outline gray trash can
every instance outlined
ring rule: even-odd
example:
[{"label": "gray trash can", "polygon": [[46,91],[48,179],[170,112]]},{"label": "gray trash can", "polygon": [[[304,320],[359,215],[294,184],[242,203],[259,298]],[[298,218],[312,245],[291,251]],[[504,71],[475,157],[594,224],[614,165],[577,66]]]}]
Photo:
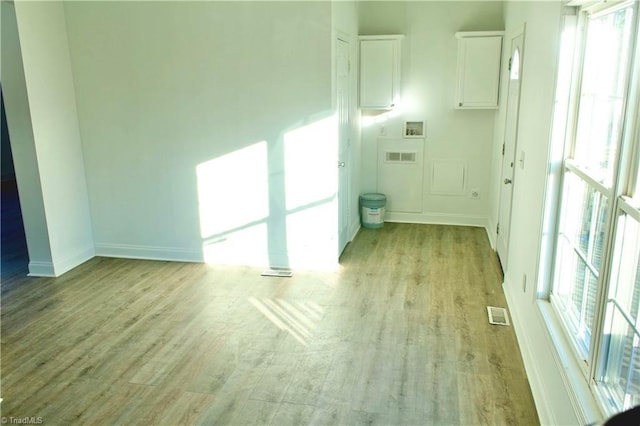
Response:
[{"label": "gray trash can", "polygon": [[384,220],[386,201],[386,197],[384,194],[376,193],[368,193],[360,195],[361,217],[361,223],[364,228],[381,228],[384,224]]}]

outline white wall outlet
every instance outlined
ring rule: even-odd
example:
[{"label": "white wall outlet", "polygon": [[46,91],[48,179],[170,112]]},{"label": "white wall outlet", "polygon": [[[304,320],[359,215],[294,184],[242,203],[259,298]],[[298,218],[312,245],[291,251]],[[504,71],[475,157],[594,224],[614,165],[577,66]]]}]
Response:
[{"label": "white wall outlet", "polygon": [[480,194],[478,189],[471,189],[470,194],[470,198],[474,199],[478,199],[480,198]]}]

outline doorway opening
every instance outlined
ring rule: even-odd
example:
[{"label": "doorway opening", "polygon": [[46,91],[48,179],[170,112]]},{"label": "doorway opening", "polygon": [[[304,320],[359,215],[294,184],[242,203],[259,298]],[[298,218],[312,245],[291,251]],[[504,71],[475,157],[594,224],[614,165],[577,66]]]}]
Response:
[{"label": "doorway opening", "polygon": [[11,289],[11,278],[25,276],[28,272],[28,254],[22,214],[13,160],[2,92],[0,88],[1,142],[1,156],[2,160],[1,167],[0,232],[1,236],[0,247],[1,256],[0,277],[2,281],[2,294]]}]

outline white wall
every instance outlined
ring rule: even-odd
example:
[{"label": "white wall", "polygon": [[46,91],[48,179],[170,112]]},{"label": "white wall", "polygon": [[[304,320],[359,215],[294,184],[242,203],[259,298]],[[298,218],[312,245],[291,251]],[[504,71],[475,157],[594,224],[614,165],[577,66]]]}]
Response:
[{"label": "white wall", "polygon": [[74,75],[97,254],[105,255],[264,264],[275,266],[296,266],[304,264],[310,249],[327,258],[333,237],[323,226],[334,226],[335,207],[335,157],[331,158],[335,149],[331,96],[332,15],[330,2],[66,2],[65,7]]},{"label": "white wall", "polygon": [[92,257],[94,253],[88,202],[73,83],[63,7],[61,2],[20,2],[15,4],[29,105],[46,219],[50,243],[54,275],[59,275]]},{"label": "white wall", "polygon": [[[514,2],[505,3],[506,41],[526,26],[517,147],[517,155],[525,151],[525,169],[517,167],[515,172],[508,268],[505,272],[504,287],[531,387],[542,424],[565,425],[597,421],[597,413],[584,408],[594,406],[593,400],[585,390],[587,385],[584,380],[572,383],[573,390],[569,390],[567,378],[569,367],[551,344],[551,336],[545,323],[540,307],[544,302],[536,302],[536,287],[539,279],[537,275],[549,147],[552,112],[553,108],[556,65],[559,42],[561,5],[559,1],[541,2]],[[499,192],[501,135],[504,127],[504,103],[496,119],[496,136],[493,151],[493,199],[491,211],[491,223],[497,222],[497,205]],[[501,83],[506,91],[506,79]],[[527,284],[525,290],[522,283],[525,279]],[[504,64],[509,59],[506,53]]]},{"label": "white wall", "polygon": [[29,254],[29,270],[31,275],[59,275],[94,256],[82,153],[80,142],[74,92],[62,4],[58,2],[27,2],[13,3],[3,2],[3,46],[4,66],[2,74],[10,133]]},{"label": "white wall", "polygon": [[[501,2],[430,2],[367,2],[359,4],[360,34],[405,34],[402,44],[402,101],[401,114],[362,128],[363,192],[376,191],[377,139],[380,133],[380,127],[384,125],[388,137],[401,137],[403,120],[426,120],[426,130],[422,212],[414,214],[387,214],[389,220],[435,223],[452,223],[488,227],[491,169],[495,110],[455,110],[457,42],[455,31],[503,30],[503,8]],[[468,174],[465,192],[463,196],[446,196],[431,194],[431,166],[434,159],[458,159],[466,162]],[[480,190],[480,199],[470,199],[471,188]]]},{"label": "white wall", "polygon": [[35,166],[37,161],[31,116],[28,99],[14,3],[1,2],[2,18],[2,38],[1,53],[2,57],[1,80],[11,141],[16,177],[21,195],[20,199],[30,264],[29,269],[32,274],[53,275],[53,265],[41,187],[39,169]]}]

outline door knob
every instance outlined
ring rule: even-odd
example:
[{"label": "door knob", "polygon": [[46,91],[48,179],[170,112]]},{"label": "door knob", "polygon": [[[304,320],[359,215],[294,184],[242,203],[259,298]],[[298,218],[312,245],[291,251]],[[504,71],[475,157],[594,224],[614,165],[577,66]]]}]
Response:
[{"label": "door knob", "polygon": [[512,180],[507,178],[504,180],[504,184],[511,184],[512,182]]},{"label": "door knob", "polygon": [[342,162],[338,162],[338,167],[345,167],[345,162],[341,161]]}]

